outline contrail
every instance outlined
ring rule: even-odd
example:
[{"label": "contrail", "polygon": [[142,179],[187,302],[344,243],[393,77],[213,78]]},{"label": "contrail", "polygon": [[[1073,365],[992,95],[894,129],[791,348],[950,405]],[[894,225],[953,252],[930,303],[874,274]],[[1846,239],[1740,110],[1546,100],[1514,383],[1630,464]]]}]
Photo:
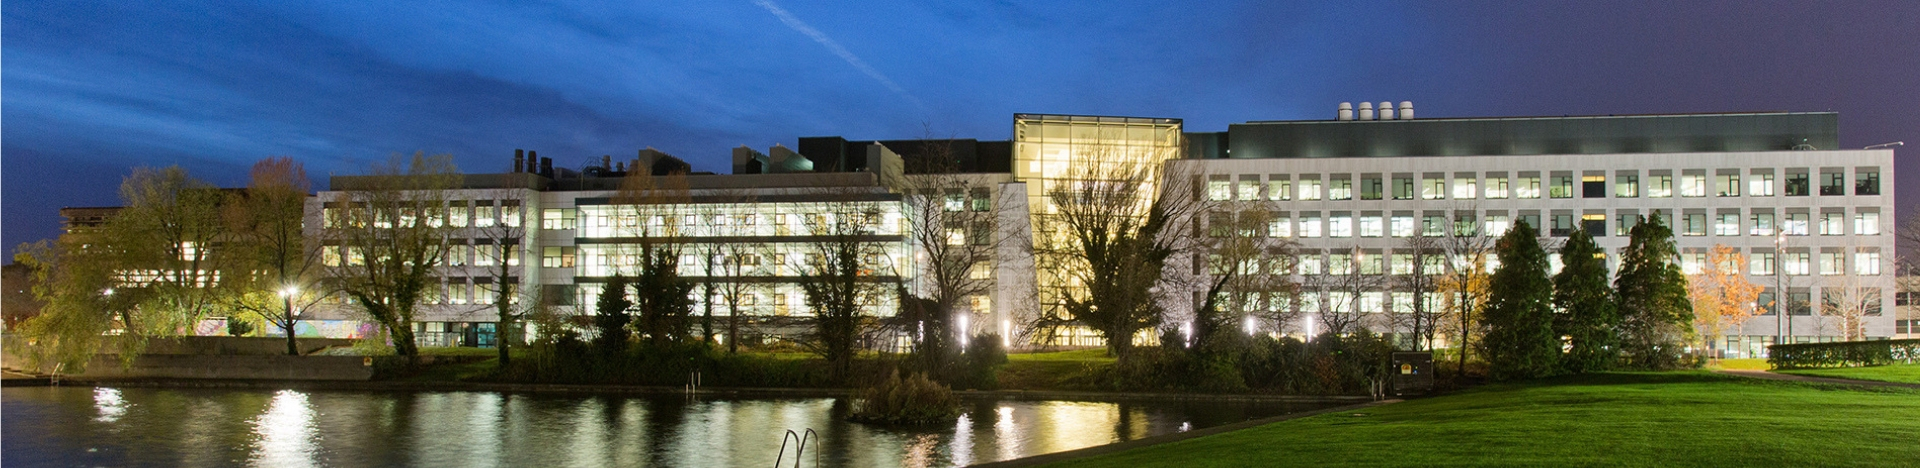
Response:
[{"label": "contrail", "polygon": [[909,93],[903,88],[823,33],[813,28],[770,0],[754,0],[754,3],[767,10],[792,29],[809,37],[863,73],[878,81],[884,86],[909,101],[916,107],[924,111],[926,107],[919,99]]}]

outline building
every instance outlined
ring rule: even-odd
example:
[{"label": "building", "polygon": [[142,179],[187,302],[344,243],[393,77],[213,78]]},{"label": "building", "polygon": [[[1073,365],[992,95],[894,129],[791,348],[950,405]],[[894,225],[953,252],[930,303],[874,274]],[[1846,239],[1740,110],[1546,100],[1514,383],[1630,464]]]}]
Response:
[{"label": "building", "polygon": [[[1058,291],[1074,287],[1034,255],[1033,246],[1047,241],[1043,221],[1055,212],[1049,191],[1105,183],[1086,168],[1109,164],[1165,166],[1150,184],[1190,184],[1196,197],[1216,204],[1187,236],[1208,236],[1245,217],[1232,206],[1257,206],[1263,214],[1258,226],[1233,226],[1292,249],[1283,275],[1304,283],[1330,277],[1389,277],[1410,268],[1409,239],[1430,236],[1495,237],[1522,220],[1557,238],[1579,227],[1593,233],[1615,263],[1627,230],[1644,217],[1659,216],[1674,228],[1684,269],[1697,272],[1715,246],[1731,247],[1749,258],[1745,273],[1768,288],[1754,307],[1761,312],[1717,344],[1731,355],[1754,356],[1781,335],[1795,342],[1890,337],[1901,333],[1884,303],[1894,290],[1892,150],[1839,149],[1836,113],[1770,113],[1414,119],[1411,104],[1339,108],[1333,120],[1246,122],[1219,132],[1187,132],[1180,119],[1018,114],[1009,140],[849,140],[838,137],[801,137],[796,148],[734,149],[732,174],[688,174],[666,199],[642,203],[619,185],[628,172],[667,174],[690,169],[683,161],[650,149],[617,164],[609,156],[590,168],[553,168],[547,159],[516,155],[509,173],[469,175],[452,197],[460,211],[457,257],[447,268],[439,300],[419,319],[423,342],[482,345],[491,340],[490,280],[481,247],[507,241],[519,249],[512,282],[573,314],[585,314],[608,276],[631,269],[644,246],[670,238],[679,248],[681,275],[733,293],[697,293],[696,312],[738,310],[766,325],[747,340],[777,338],[783,318],[807,314],[797,282],[830,220],[858,219],[872,250],[862,264],[885,270],[874,279],[925,296],[943,276],[928,246],[969,245],[962,325],[975,332],[998,332],[1012,343],[1040,340],[1023,328],[1058,302]],[[1308,290],[1304,297],[1257,306],[1292,308],[1353,307],[1381,331],[1393,332],[1393,314],[1410,306],[1408,296],[1379,281],[1361,291]],[[1210,253],[1194,250],[1168,267],[1178,278],[1206,278]],[[1307,334],[1311,320],[1250,320],[1249,331]],[[340,191],[353,189],[357,177],[335,177],[309,208],[315,218]],[[1165,294],[1168,324],[1185,321],[1197,295]],[[1049,337],[1055,344],[1098,344],[1090,330],[1071,330]],[[901,306],[887,294],[873,294],[873,313],[892,317]],[[490,239],[482,224],[523,228],[510,239]],[[345,307],[324,313],[347,317]]]}]

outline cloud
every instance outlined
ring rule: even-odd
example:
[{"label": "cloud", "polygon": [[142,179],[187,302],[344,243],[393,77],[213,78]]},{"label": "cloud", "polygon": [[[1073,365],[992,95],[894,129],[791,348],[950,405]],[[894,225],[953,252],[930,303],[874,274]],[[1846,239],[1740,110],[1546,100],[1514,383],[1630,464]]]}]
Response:
[{"label": "cloud", "polygon": [[786,10],[768,0],[755,0],[755,3],[777,17],[780,21],[796,31],[812,39],[863,73],[874,79],[895,93],[907,100],[924,113],[928,107],[918,98],[828,36],[799,19]]}]

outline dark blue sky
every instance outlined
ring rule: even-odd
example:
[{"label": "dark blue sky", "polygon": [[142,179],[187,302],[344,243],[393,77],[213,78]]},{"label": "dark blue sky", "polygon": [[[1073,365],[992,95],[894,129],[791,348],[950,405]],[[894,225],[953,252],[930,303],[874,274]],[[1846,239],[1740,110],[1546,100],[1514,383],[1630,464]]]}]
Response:
[{"label": "dark blue sky", "polygon": [[[723,0],[529,6],[519,2],[208,2],[157,7],[138,2],[8,2],[0,13],[0,158],[4,165],[4,246],[54,236],[61,206],[117,205],[117,183],[135,167],[179,164],[217,185],[242,185],[247,164],[272,154],[296,157],[316,176],[356,173],[395,152],[452,153],[468,172],[502,172],[514,148],[534,149],[566,167],[651,146],[684,158],[702,170],[724,171],[730,147],[792,145],[798,136],[839,135],[859,139],[915,138],[928,135],[1005,140],[1015,112],[1182,117],[1191,131],[1219,131],[1239,121],[1330,118],[1338,101],[1414,101],[1421,117],[1652,113],[1772,110],[1841,112],[1841,144],[1852,148],[1898,140],[1920,143],[1920,2],[1520,2],[1248,3],[1128,2],[882,2]],[[1901,200],[1920,201],[1920,184],[1902,184]],[[1898,173],[1914,172],[1904,155],[1920,148],[1905,147]]]}]

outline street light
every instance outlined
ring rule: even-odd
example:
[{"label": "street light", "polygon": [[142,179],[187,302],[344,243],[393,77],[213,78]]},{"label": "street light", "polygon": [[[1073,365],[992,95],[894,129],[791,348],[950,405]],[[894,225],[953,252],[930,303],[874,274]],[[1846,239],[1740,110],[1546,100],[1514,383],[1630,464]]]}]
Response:
[{"label": "street light", "polygon": [[288,285],[278,292],[283,301],[285,326],[284,332],[287,334],[287,349],[289,355],[298,355],[298,349],[295,340],[294,313],[291,307],[291,298],[295,296],[298,292],[297,286]]},{"label": "street light", "polygon": [[[1776,248],[1775,252],[1776,266],[1774,273],[1776,280],[1776,290],[1774,298],[1774,310],[1776,314],[1776,345],[1783,344],[1790,333],[1791,320],[1786,305],[1787,292],[1784,288],[1784,277],[1787,273],[1784,268],[1785,255],[1784,244],[1786,237],[1786,226],[1782,225],[1775,239]],[[1772,352],[1769,348],[1769,357]]]}]

